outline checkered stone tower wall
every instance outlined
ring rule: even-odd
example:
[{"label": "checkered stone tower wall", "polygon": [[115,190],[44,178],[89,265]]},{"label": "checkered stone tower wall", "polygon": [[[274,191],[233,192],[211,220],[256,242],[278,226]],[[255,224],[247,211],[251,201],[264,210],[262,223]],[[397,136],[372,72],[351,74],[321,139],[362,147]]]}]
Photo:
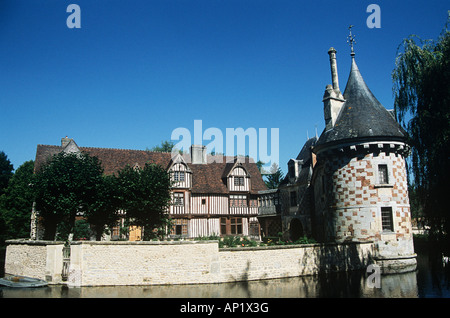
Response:
[{"label": "checkered stone tower wall", "polygon": [[[408,195],[407,176],[404,155],[405,145],[398,143],[378,143],[338,148],[321,155],[318,160],[319,166],[315,181],[316,220],[320,227],[317,231],[324,241],[347,242],[345,241],[374,242],[374,254],[381,258],[398,258],[407,257],[414,254],[411,224],[411,215]],[[385,165],[388,169],[388,183],[380,183],[379,165]],[[391,219],[383,225],[382,218],[383,209],[385,217],[391,210]]]}]

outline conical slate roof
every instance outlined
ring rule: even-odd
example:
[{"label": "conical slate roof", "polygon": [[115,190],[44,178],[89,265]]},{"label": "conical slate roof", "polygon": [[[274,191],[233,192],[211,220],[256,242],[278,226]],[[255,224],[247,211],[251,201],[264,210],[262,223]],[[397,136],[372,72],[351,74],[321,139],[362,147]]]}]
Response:
[{"label": "conical slate roof", "polygon": [[345,101],[336,120],[335,125],[332,129],[326,130],[322,133],[315,147],[326,147],[326,145],[334,145],[340,143],[354,142],[356,138],[369,141],[386,140],[405,141],[406,133],[394,118],[392,114],[379,102],[370,90],[362,77],[357,65],[353,53],[352,55],[352,64],[350,74],[344,94]]}]

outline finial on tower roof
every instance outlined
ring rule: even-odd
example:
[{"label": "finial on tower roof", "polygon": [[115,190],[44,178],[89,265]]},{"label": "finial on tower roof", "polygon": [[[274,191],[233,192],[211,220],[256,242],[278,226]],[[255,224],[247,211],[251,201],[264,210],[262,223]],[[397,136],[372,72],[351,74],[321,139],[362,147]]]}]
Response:
[{"label": "finial on tower roof", "polygon": [[351,25],[350,25],[348,29],[349,31],[349,36],[347,38],[347,44],[348,42],[351,48],[351,56],[353,56],[355,55],[354,50],[354,43],[356,43],[355,38],[355,37],[352,33],[352,28],[355,26]]}]

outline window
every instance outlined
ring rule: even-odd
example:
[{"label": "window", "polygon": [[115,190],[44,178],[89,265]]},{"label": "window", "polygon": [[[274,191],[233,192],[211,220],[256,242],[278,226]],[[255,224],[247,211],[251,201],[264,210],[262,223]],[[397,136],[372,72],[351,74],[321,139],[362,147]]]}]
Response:
[{"label": "window", "polygon": [[393,224],[392,207],[382,207],[381,210],[382,226],[382,230],[385,231],[394,231]]},{"label": "window", "polygon": [[235,176],[234,179],[234,186],[244,186],[244,177],[240,176],[239,177]]},{"label": "window", "polygon": [[243,233],[242,218],[240,217],[233,217],[229,218],[223,217],[220,220],[221,235],[242,235]]},{"label": "window", "polygon": [[233,207],[246,207],[247,205],[247,199],[246,195],[230,195],[230,206]]},{"label": "window", "polygon": [[278,194],[279,193],[275,194],[273,198],[273,202],[275,206],[279,205],[279,198]]},{"label": "window", "polygon": [[289,166],[289,173],[290,177],[295,177],[295,168],[293,164],[292,164],[290,165]]},{"label": "window", "polygon": [[185,181],[185,172],[183,171],[174,171],[174,181],[178,182],[182,182]]},{"label": "window", "polygon": [[258,237],[260,234],[260,229],[259,222],[253,221],[249,223],[249,236],[253,236]]},{"label": "window", "polygon": [[173,205],[179,206],[183,206],[184,204],[184,193],[180,192],[177,192],[173,193]]},{"label": "window", "polygon": [[293,191],[291,192],[290,193],[290,205],[292,206],[296,206],[297,204],[297,198],[296,193],[297,192]]},{"label": "window", "polygon": [[242,234],[242,218],[234,218],[234,217],[230,219],[231,229],[231,234],[236,235]]},{"label": "window", "polygon": [[188,224],[188,220],[186,219],[172,219],[173,223],[172,225],[172,229],[170,233],[170,235],[183,236],[187,236],[188,232],[187,230]]},{"label": "window", "polygon": [[379,166],[378,164],[378,169],[379,183],[382,184],[387,184],[389,183],[388,172],[388,168],[386,164],[380,164]]},{"label": "window", "polygon": [[202,205],[206,205],[206,199],[202,199],[202,202],[201,200]]}]

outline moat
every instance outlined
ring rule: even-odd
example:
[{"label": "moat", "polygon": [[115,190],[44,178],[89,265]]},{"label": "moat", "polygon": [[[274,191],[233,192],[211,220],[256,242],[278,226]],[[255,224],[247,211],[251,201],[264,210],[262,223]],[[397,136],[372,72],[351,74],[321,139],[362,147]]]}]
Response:
[{"label": "moat", "polygon": [[373,287],[369,284],[367,273],[361,272],[339,273],[317,276],[313,276],[234,283],[214,284],[158,286],[129,286],[69,288],[61,285],[30,289],[0,288],[0,297],[5,298],[324,298],[450,298],[450,264],[444,264],[440,258],[431,257],[426,251],[417,251],[418,266],[416,271],[408,273],[389,275],[382,275],[380,280],[381,284],[380,288]]}]

